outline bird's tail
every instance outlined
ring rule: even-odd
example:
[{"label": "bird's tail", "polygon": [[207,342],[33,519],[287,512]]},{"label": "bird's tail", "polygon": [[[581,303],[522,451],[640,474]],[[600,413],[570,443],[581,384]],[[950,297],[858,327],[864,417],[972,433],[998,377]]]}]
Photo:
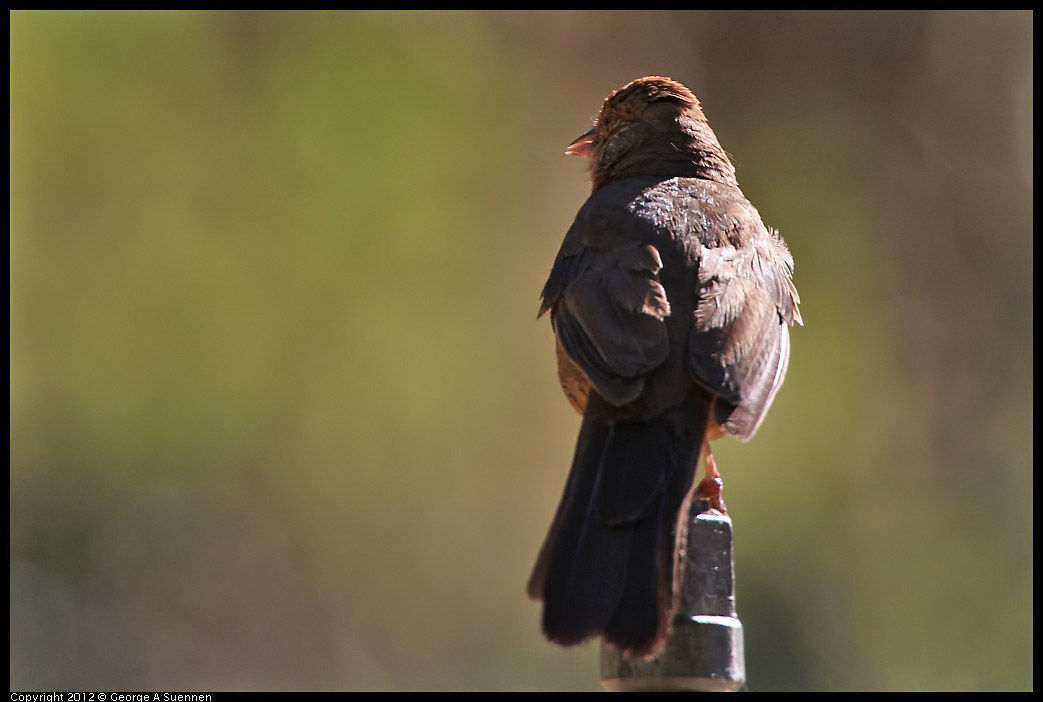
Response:
[{"label": "bird's tail", "polygon": [[700,421],[695,421],[690,408],[683,410],[687,426],[680,426],[667,415],[650,422],[608,422],[584,416],[566,489],[528,584],[529,596],[543,600],[543,631],[550,640],[563,645],[575,644],[599,634],[623,652],[644,657],[655,653],[666,638],[674,606],[675,546],[679,513],[691,486],[706,420],[704,407]]}]

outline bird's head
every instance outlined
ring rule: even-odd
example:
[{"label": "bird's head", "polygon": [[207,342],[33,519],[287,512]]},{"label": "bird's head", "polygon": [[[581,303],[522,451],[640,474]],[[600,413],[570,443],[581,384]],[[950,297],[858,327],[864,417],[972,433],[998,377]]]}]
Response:
[{"label": "bird's head", "polygon": [[605,100],[592,129],[573,141],[566,150],[566,154],[583,156],[589,160],[595,190],[614,179],[634,175],[696,176],[734,183],[734,169],[709,126],[696,96],[684,85],[672,79],[658,76],[651,76],[638,79],[616,90]]}]

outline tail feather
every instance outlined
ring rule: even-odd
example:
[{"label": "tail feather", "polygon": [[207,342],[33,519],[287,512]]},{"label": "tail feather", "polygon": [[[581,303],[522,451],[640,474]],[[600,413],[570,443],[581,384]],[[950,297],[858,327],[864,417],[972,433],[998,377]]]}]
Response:
[{"label": "tail feather", "polygon": [[[571,526],[575,513],[587,503],[592,490],[592,483],[597,474],[587,470],[578,470],[574,469],[570,471],[563,496],[537,559],[535,566],[528,582],[527,591],[530,597],[537,600],[542,600],[550,562],[565,529],[567,523]],[[582,424],[573,461],[573,466],[596,466],[600,464],[610,430],[610,426],[604,423],[589,421],[585,418]]]},{"label": "tail feather", "polygon": [[603,473],[601,469],[610,446],[611,428],[597,423],[585,421],[577,447],[575,464],[581,468],[572,472],[566,494],[552,530],[554,544],[549,537],[543,586],[539,594],[544,601],[543,625],[545,634],[553,641],[567,645],[582,642],[602,627],[606,612],[612,612],[619,600],[624,584],[621,578],[598,579],[589,577],[593,573],[619,573],[624,569],[632,545],[633,529],[604,528],[597,507],[597,500],[591,498],[600,492]]},{"label": "tail feather", "polygon": [[635,655],[648,655],[665,639],[672,605],[676,518],[692,481],[702,432],[679,431],[663,417],[650,422],[607,422],[588,416],[584,418],[567,487],[529,582],[529,596],[544,600],[543,629],[548,638],[563,645],[575,644],[599,634],[618,648]]},{"label": "tail feather", "polygon": [[[604,637],[620,650],[636,655],[647,655],[660,640],[659,631],[665,633],[668,623],[664,621],[671,608],[671,602],[661,600],[664,573],[657,565],[657,561],[662,562],[664,557],[672,564],[673,558],[673,542],[662,531],[665,493],[661,491],[656,504],[655,516],[644,520],[637,525],[636,542],[650,546],[633,550],[624,577],[626,585],[619,603],[604,630]],[[666,593],[669,598],[671,591],[668,583]],[[664,545],[669,553],[663,553]]]}]

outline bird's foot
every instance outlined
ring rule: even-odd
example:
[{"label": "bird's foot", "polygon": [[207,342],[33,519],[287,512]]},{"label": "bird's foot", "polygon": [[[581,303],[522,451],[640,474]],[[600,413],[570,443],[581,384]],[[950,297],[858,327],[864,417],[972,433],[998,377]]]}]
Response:
[{"label": "bird's foot", "polygon": [[699,484],[696,491],[696,496],[708,500],[710,509],[718,511],[722,515],[727,516],[727,511],[722,494],[723,482],[718,474],[717,476],[706,476]]},{"label": "bird's foot", "polygon": [[710,508],[727,517],[727,512],[722,495],[723,483],[707,438],[704,438],[702,449],[705,465],[705,476],[698,486],[696,495],[709,500]]}]

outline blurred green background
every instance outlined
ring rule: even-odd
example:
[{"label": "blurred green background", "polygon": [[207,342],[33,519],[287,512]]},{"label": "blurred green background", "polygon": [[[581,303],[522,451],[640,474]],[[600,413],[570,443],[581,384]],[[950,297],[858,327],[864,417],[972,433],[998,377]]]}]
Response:
[{"label": "blurred green background", "polygon": [[671,75],[693,88],[766,223],[781,230],[794,254],[805,327],[794,330],[789,378],[755,440],[716,444],[736,527],[738,595],[751,689],[1029,689],[1032,685],[1032,17],[1022,13],[420,13],[13,12],[11,16],[11,684],[14,689],[599,689],[596,643],[567,650],[545,643],[524,584],[563,487],[579,422],[558,388],[550,324],[535,319],[537,297],[563,235],[590,189],[583,162],[562,155],[612,90],[643,74]]}]

